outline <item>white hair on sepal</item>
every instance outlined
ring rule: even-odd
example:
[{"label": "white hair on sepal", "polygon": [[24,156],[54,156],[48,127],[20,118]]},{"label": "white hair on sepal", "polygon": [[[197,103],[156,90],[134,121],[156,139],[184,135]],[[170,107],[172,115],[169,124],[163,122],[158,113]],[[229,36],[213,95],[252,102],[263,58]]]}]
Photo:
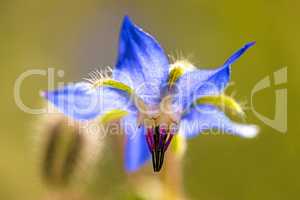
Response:
[{"label": "white hair on sepal", "polygon": [[175,68],[179,67],[179,68],[184,70],[184,72],[192,71],[197,69],[189,60],[185,59],[180,59],[182,60],[177,60],[173,63],[170,66],[170,71],[174,69]]},{"label": "white hair on sepal", "polygon": [[[246,111],[249,110],[248,103],[247,99],[244,97],[241,99],[237,97],[237,92],[234,87],[235,87],[236,83],[234,81],[230,81],[226,86],[224,90],[222,91],[222,95],[224,95],[228,96],[234,100],[238,106],[239,107],[239,111],[236,113],[240,120],[242,120],[242,122],[246,123],[247,120],[245,119],[247,118]],[[238,99],[240,100],[237,100]]]},{"label": "white hair on sepal", "polygon": [[182,51],[178,50],[176,50],[172,55],[168,55],[170,60],[170,66],[169,71],[173,70],[174,68],[178,67],[184,70],[184,72],[191,71],[197,69],[191,60],[192,60],[193,56],[191,55],[187,55],[186,57]]},{"label": "white hair on sepal", "polygon": [[107,66],[105,67],[99,67],[88,73],[88,77],[86,78],[82,78],[86,81],[92,84],[92,85],[96,85],[97,83],[102,81],[105,80],[110,79],[112,78],[112,74],[113,70],[111,67]]},{"label": "white hair on sepal", "polygon": [[194,56],[191,54],[187,55],[181,50],[178,49],[173,52],[174,53],[168,54],[169,60],[170,58],[170,63],[173,63],[179,60],[193,60]]}]

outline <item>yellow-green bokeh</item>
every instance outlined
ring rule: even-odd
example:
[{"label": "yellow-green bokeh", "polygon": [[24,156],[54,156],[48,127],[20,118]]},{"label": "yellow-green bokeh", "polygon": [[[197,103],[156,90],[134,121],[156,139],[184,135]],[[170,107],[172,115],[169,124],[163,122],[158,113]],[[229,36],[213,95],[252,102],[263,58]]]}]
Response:
[{"label": "yellow-green bokeh", "polygon": [[[262,123],[251,111],[247,111],[249,122],[258,124],[261,128],[261,134],[253,140],[227,136],[201,136],[189,141],[187,152],[184,161],[184,188],[188,196],[194,199],[218,200],[223,199],[237,200],[268,199],[298,199],[300,186],[299,161],[300,143],[299,118],[299,90],[298,73],[300,73],[300,58],[297,51],[300,43],[299,11],[300,5],[299,1],[279,0],[274,1],[268,0],[238,1],[234,0],[212,1],[208,0],[172,1],[103,1],[97,0],[77,1],[67,1],[8,0],[0,2],[0,93],[1,131],[0,148],[0,199],[21,199],[25,200],[40,199],[45,190],[41,181],[37,154],[38,148],[35,141],[38,136],[36,126],[39,116],[25,113],[16,106],[13,94],[15,80],[23,72],[29,69],[44,69],[51,67],[64,70],[64,77],[56,77],[56,82],[76,81],[87,76],[88,72],[99,66],[114,65],[117,52],[118,33],[122,17],[126,14],[130,15],[134,21],[156,37],[169,54],[175,56],[184,55],[199,67],[212,67],[221,65],[230,54],[247,42],[255,40],[257,44],[232,67],[232,79],[235,84],[231,89],[237,92],[236,98],[249,102],[252,88],[261,79],[284,66],[288,66],[288,84],[282,86],[288,88],[288,132],[283,134]],[[34,76],[26,80],[22,86],[21,95],[24,102],[32,107],[38,107],[43,104],[38,91],[47,88],[47,80],[43,77]],[[274,106],[275,102],[274,91],[277,87],[273,86],[255,96],[255,106],[258,111],[271,118],[274,114]],[[101,199],[101,191],[112,191],[122,193],[124,189],[114,188],[114,183],[125,177],[120,160],[113,163],[119,165],[112,176],[102,175],[109,182],[107,188],[98,190],[93,185],[91,190],[95,199]],[[107,156],[115,156],[111,151]]]}]

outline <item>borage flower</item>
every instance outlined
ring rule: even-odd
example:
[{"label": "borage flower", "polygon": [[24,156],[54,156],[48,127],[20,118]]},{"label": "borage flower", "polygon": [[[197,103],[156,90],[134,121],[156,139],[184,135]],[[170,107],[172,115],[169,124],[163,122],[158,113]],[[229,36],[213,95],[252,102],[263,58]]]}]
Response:
[{"label": "borage flower", "polygon": [[100,117],[102,121],[108,122],[114,120],[119,120],[126,135],[125,160],[125,166],[128,171],[135,171],[152,157],[153,168],[155,172],[160,171],[164,160],[164,155],[173,138],[178,134],[188,138],[212,129],[244,137],[254,137],[257,133],[257,126],[237,123],[230,120],[223,112],[222,104],[239,114],[243,113],[241,107],[230,97],[222,93],[230,79],[230,66],[235,61],[249,48],[255,43],[247,44],[236,52],[220,67],[216,69],[198,69],[186,62],[177,62],[170,64],[168,58],[159,44],[153,37],[134,24],[129,18],[125,17],[121,28],[117,63],[112,73],[112,77],[91,75],[91,82],[80,82],[76,84],[71,84],[57,90],[45,92],[44,97],[54,104],[60,111],[77,120],[89,120]]}]

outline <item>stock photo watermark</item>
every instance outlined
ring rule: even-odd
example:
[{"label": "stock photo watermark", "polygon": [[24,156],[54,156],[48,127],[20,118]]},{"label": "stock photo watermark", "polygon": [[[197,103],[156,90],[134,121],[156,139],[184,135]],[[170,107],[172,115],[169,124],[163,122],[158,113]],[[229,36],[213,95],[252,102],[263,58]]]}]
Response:
[{"label": "stock photo watermark", "polygon": [[[257,82],[253,87],[250,93],[250,111],[263,123],[277,131],[283,133],[287,133],[287,89],[285,85],[287,82],[287,67],[283,67],[264,77]],[[111,76],[111,69],[105,69],[89,75],[91,76],[87,81],[81,80],[85,84],[71,83],[67,83],[73,85],[72,93],[73,95],[66,94],[63,98],[59,98],[52,102],[57,106],[65,108],[65,113],[80,114],[90,113],[94,110],[105,109],[104,98],[111,98],[102,94],[106,87],[101,87],[97,88],[97,92],[88,92],[91,90],[95,90],[93,83],[104,78]],[[56,78],[63,78],[65,74],[63,70],[57,70],[53,68],[49,68],[47,69],[34,69],[28,70],[19,75],[15,81],[14,88],[14,99],[16,104],[19,109],[26,113],[36,115],[59,113],[59,111],[52,106],[48,104],[42,108],[32,108],[24,103],[21,97],[21,86],[28,78],[36,76],[46,78],[48,87],[45,91],[65,86],[67,84],[63,82],[55,82]],[[255,94],[271,87],[272,86],[280,86],[280,89],[274,89],[275,96],[274,117],[270,118],[257,111],[254,104]],[[88,130],[88,132],[100,132],[104,138],[108,134],[120,134],[121,127],[119,122],[113,122],[109,128],[98,123],[91,125],[86,123],[81,127]],[[123,107],[129,107],[133,101],[141,113],[153,111],[153,116],[155,119],[155,109],[149,111],[145,107],[135,95],[131,95],[131,97]],[[159,109],[165,112],[180,112],[180,109],[176,105],[170,108],[168,103],[173,100],[170,94],[167,98],[163,99],[166,103],[162,103]],[[200,130],[211,133],[214,131],[207,128],[212,126],[204,123],[196,123],[189,127],[186,128],[193,129],[195,125]],[[148,83],[135,89],[135,93],[139,94],[146,90],[145,88],[151,88],[154,90],[159,90],[159,88],[153,88],[156,84]],[[207,91],[218,91],[221,86],[217,86],[206,82]],[[77,100],[76,94],[84,91],[87,93],[89,98]],[[178,99],[184,99],[186,95],[187,90],[181,90],[180,94],[175,92],[172,95],[177,95]],[[128,77],[124,76],[125,81],[130,87],[134,82]],[[130,124],[125,124],[125,128],[133,129],[137,129],[137,126]],[[66,102],[75,102],[80,101],[80,104],[70,107]],[[143,95],[143,100],[148,98],[154,101],[152,95],[144,97]],[[45,94],[42,89],[40,95],[45,97],[46,93]],[[227,133],[226,127],[221,130]],[[204,110],[198,110],[198,112],[207,112]],[[197,88],[191,88],[189,89],[197,90]],[[202,89],[204,88],[202,84]]]}]

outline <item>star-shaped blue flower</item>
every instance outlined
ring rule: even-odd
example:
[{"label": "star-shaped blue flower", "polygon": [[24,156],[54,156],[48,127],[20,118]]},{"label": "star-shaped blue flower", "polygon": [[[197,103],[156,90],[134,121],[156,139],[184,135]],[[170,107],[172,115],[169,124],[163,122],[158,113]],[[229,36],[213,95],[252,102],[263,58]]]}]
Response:
[{"label": "star-shaped blue flower", "polygon": [[[125,166],[128,171],[135,171],[152,157],[154,171],[159,171],[162,166],[165,153],[174,135],[178,133],[188,138],[195,136],[205,131],[213,129],[244,137],[253,137],[258,132],[256,126],[237,123],[230,120],[216,104],[216,100],[220,99],[223,91],[230,79],[230,66],[249,48],[255,43],[251,42],[247,44],[232,55],[221,67],[214,69],[185,68],[185,66],[170,65],[168,58],[159,43],[150,35],[134,24],[129,18],[125,17],[122,24],[120,35],[118,55],[116,65],[112,73],[112,77],[96,78],[92,76],[93,82],[80,82],[76,84],[71,84],[53,91],[44,92],[44,97],[56,106],[60,111],[77,120],[90,120],[99,117],[106,120],[119,119],[126,136],[125,159]],[[235,101],[227,104],[234,105]]]}]

